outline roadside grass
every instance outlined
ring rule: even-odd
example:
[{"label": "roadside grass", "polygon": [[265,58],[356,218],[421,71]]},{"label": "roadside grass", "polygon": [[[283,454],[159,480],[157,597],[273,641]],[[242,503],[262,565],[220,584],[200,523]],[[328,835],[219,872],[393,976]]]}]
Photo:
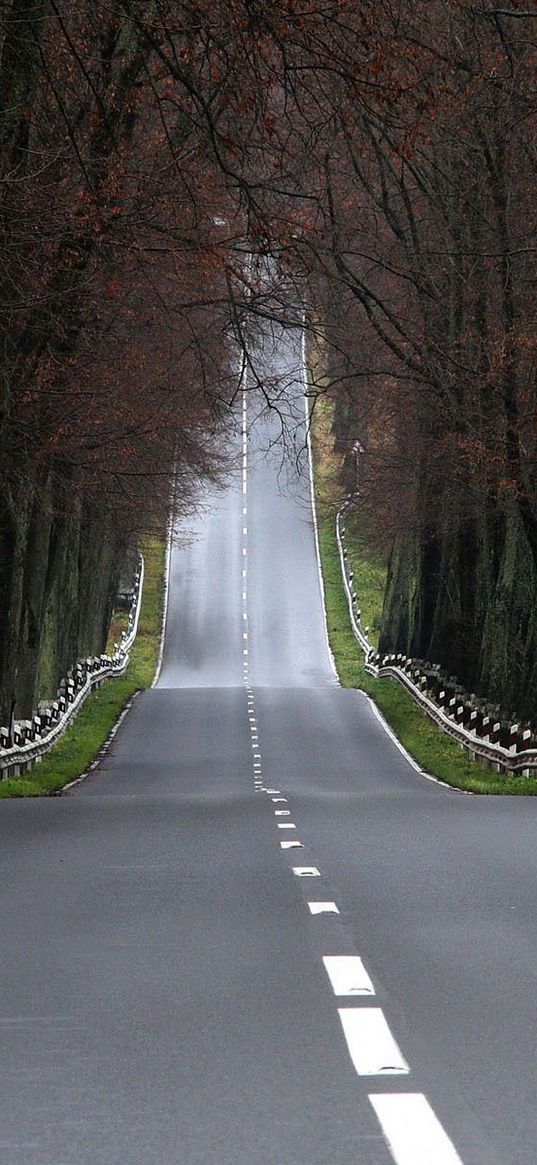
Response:
[{"label": "roadside grass", "polygon": [[122,711],[138,690],[151,686],[159,655],[164,593],[164,574],[166,551],[166,535],[146,538],[141,546],[145,563],[145,575],[138,631],[127,669],[123,676],[106,680],[101,687],[90,694],[75,720],[58,743],[25,775],[0,781],[0,797],[17,797],[40,796],[59,792],[67,783],[86,771],[107,740]]},{"label": "roadside grass", "polygon": [[[321,560],[324,584],[329,639],[342,686],[361,689],[371,697],[400,741],[425,771],[455,788],[481,794],[537,795],[537,778],[494,773],[472,761],[467,754],[452,738],[441,732],[413,701],[409,693],[394,680],[387,678],[377,680],[366,672],[363,663],[363,655],[352,630],[342,576],[335,530],[335,514],[343,499],[337,485],[338,456],[333,453],[330,430],[331,401],[318,399],[315,406],[312,430],[315,487]],[[369,626],[371,642],[378,642],[384,583],[384,568],[371,551],[360,527],[359,515],[346,514],[346,541],[353,568],[355,585],[364,624]]]}]

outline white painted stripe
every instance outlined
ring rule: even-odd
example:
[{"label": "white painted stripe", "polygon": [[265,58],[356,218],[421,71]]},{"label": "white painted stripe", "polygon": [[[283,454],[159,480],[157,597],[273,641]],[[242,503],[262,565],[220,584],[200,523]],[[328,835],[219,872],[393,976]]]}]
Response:
[{"label": "white painted stripe", "polygon": [[391,1033],[381,1008],[340,1008],[338,1011],[352,1061],[357,1073],[361,1076],[401,1074],[407,1074],[409,1069]]},{"label": "white painted stripe", "polygon": [[375,995],[373,984],[363,965],[361,958],[354,956],[323,956],[323,962],[336,996],[363,995]]},{"label": "white painted stripe", "polygon": [[334,902],[325,901],[321,902],[308,902],[308,906],[312,915],[324,913],[340,914],[339,910],[337,906]]},{"label": "white painted stripe", "polygon": [[248,638],[248,632],[243,632],[243,640],[247,640]]},{"label": "white painted stripe", "polygon": [[300,877],[309,877],[320,876],[320,872],[317,868],[313,867],[293,867],[293,874]]},{"label": "white painted stripe", "polygon": [[303,848],[303,844],[296,840],[291,841],[280,841],[280,847],[284,850],[295,848]]},{"label": "white painted stripe", "polygon": [[399,740],[391,728],[374,702],[372,698],[368,696],[369,703],[372,710],[377,719],[385,731],[399,751],[405,758],[410,765],[418,772],[424,775],[422,768],[415,760]]},{"label": "white painted stripe", "polygon": [[[313,459],[310,424],[309,400],[307,394],[309,390],[308,373],[306,359],[306,331],[304,325],[302,331],[302,371],[304,391],[304,407],[306,422],[306,437],[310,485],[310,499],[314,530],[314,535],[319,585],[324,621],[325,640],[329,663],[337,683],[339,684],[339,679],[329,639],[324,584],[321,563],[314,483]],[[303,322],[305,326],[305,312]]]},{"label": "white painted stripe", "polygon": [[247,508],[245,505],[243,508],[243,516],[246,516],[247,514]]},{"label": "white painted stripe", "polygon": [[242,555],[245,556],[246,556],[247,552],[246,548],[243,547],[242,550]]},{"label": "white painted stripe", "polygon": [[291,811],[287,809],[283,810],[274,810],[274,814],[277,816],[287,816],[291,814]]},{"label": "white painted stripe", "polygon": [[275,794],[279,793],[279,790],[270,788],[266,790],[267,794]]},{"label": "white painted stripe", "polygon": [[282,830],[285,829],[296,829],[296,825],[292,823],[278,823],[277,827]]},{"label": "white painted stripe", "polygon": [[242,598],[245,602],[247,598],[247,593],[245,591],[243,592],[242,593]]},{"label": "white painted stripe", "polygon": [[287,798],[279,796],[280,797],[272,797],[273,804],[274,803],[287,803]]},{"label": "white painted stripe", "polygon": [[423,1094],[415,1093],[399,1094],[374,1094],[369,1097],[389,1146],[396,1165],[462,1165],[462,1161],[427,1100]]}]

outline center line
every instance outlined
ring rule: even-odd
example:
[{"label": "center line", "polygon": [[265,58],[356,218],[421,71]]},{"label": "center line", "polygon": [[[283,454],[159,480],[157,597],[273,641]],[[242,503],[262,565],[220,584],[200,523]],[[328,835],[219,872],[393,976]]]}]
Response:
[{"label": "center line", "polygon": [[323,962],[331,983],[335,996],[363,995],[375,995],[373,984],[363,965],[361,958],[354,956],[323,956]]},{"label": "center line", "polygon": [[381,1008],[339,1008],[338,1012],[353,1064],[359,1076],[386,1075],[396,1074],[407,1075],[410,1069],[391,1033]]},{"label": "center line", "polygon": [[386,1138],[396,1165],[449,1165],[463,1165],[460,1158],[424,1095],[418,1093],[369,1095],[369,1099],[375,1111]]}]

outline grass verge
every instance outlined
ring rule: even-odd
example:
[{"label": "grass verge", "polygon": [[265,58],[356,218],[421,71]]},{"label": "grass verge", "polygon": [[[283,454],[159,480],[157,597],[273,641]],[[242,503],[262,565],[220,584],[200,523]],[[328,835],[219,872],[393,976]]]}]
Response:
[{"label": "grass verge", "polygon": [[[415,703],[410,695],[397,681],[387,678],[377,680],[365,671],[362,652],[352,630],[342,576],[335,530],[335,516],[342,499],[337,482],[339,459],[333,452],[330,431],[330,401],[319,400],[315,407],[313,426],[314,475],[321,561],[323,575],[329,639],[342,686],[361,689],[371,696],[402,744],[425,770],[453,787],[480,794],[537,795],[537,778],[494,773],[474,762],[454,740],[440,731]],[[384,569],[369,549],[359,525],[359,514],[346,518],[346,542],[353,566],[355,587],[361,608],[363,624],[370,626],[370,638],[374,643],[379,629],[384,585]]]},{"label": "grass verge", "polygon": [[0,781],[0,797],[19,797],[38,796],[56,793],[87,769],[103,746],[123,709],[136,692],[151,685],[155,672],[159,653],[164,593],[164,574],[166,551],[166,536],[146,538],[142,546],[145,563],[145,577],[138,631],[127,669],[123,676],[107,680],[101,687],[90,694],[75,720],[58,743],[24,776]]}]

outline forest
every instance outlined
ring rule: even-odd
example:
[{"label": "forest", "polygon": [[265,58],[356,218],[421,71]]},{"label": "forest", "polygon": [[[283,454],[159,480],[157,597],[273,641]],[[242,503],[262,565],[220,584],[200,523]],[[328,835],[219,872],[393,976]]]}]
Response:
[{"label": "forest", "polygon": [[[75,658],[101,650],[126,556],[144,532],[166,524],[172,489],[176,515],[189,515],[200,481],[224,479],[240,359],[247,360],[246,334],[260,318],[293,328],[301,321],[327,346],[328,382],[317,387],[334,401],[334,438],[343,450],[361,441],[360,498],[371,537],[389,563],[382,632],[383,648],[438,662],[470,689],[529,719],[537,714],[537,323],[537,4],[423,0],[221,0],[92,3],[80,0],[5,0],[0,6],[0,281],[0,718],[26,714],[51,692]],[[273,280],[255,278],[257,265],[272,257]]]}]

